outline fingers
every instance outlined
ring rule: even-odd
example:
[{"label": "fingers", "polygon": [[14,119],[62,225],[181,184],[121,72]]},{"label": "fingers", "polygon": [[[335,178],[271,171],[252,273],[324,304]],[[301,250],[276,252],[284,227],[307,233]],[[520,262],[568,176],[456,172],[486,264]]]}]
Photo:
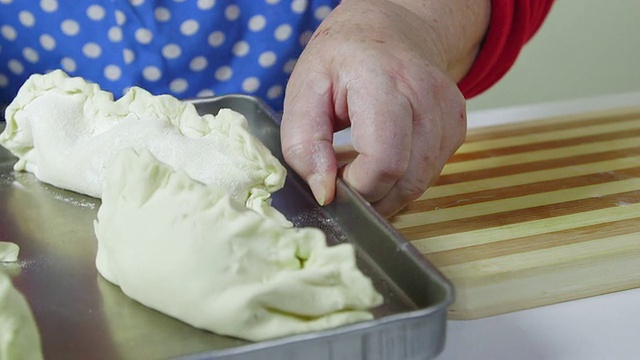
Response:
[{"label": "fingers", "polygon": [[[434,84],[434,96],[431,100],[425,99],[416,105],[416,111],[417,117],[413,119],[412,146],[408,168],[405,174],[385,196],[373,205],[380,214],[386,217],[391,217],[399,211],[407,204],[421,196],[427,188],[436,181],[447,161],[464,141],[466,130],[466,112],[464,99],[457,89],[452,86],[438,86]],[[437,106],[439,101],[447,106]]]},{"label": "fingers", "polygon": [[337,164],[333,146],[333,112],[331,83],[328,76],[320,72],[311,71],[307,68],[297,67],[294,71],[287,86],[281,130],[281,142],[284,159],[289,165],[294,170],[308,183],[317,202],[321,205],[331,202],[334,198],[337,169]]},{"label": "fingers", "polygon": [[420,196],[435,179],[441,170],[444,163],[440,163],[440,154],[439,150],[441,129],[437,126],[437,122],[429,122],[427,126],[414,128],[414,132],[411,141],[413,145],[409,162],[407,169],[400,180],[396,182],[393,188],[380,200],[372,204],[378,213],[385,217],[391,217],[399,211],[407,204]]},{"label": "fingers", "polygon": [[[347,91],[347,99],[351,124],[351,132],[353,147],[358,154],[352,162],[345,167],[343,175],[344,179],[369,202],[375,202],[384,197],[403,176],[408,166],[411,152],[412,114],[411,106],[407,99],[387,84],[370,82],[358,82],[354,81],[349,84]],[[373,97],[370,89],[376,89]]]}]

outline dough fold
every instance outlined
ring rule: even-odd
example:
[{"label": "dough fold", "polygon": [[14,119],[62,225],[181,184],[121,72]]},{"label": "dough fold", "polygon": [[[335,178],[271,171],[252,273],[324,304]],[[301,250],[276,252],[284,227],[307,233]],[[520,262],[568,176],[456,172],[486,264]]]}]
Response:
[{"label": "dough fold", "polygon": [[43,359],[40,336],[32,313],[27,302],[22,294],[18,292],[13,285],[10,278],[5,274],[0,271],[0,360],[12,360],[16,359],[29,360],[36,360]]},{"label": "dough fold", "polygon": [[103,277],[120,287],[125,294],[145,305],[197,327],[221,334],[256,341],[330,328],[372,318],[369,309],[382,303],[382,298],[369,280],[356,266],[354,249],[351,244],[341,244],[329,247],[321,230],[313,228],[288,228],[273,220],[237,204],[218,185],[206,185],[192,179],[183,170],[176,171],[158,161],[147,151],[124,150],[117,156],[109,170],[95,226],[98,243],[96,266]]},{"label": "dough fold", "polygon": [[0,241],[0,262],[15,262],[17,261],[20,248],[16,243]]},{"label": "dough fold", "polygon": [[[6,129],[0,136],[0,143],[19,158],[14,170],[32,172],[39,180],[58,187],[100,198],[106,170],[115,155],[124,148],[147,149],[163,162],[182,169],[191,177],[206,184],[215,184],[226,189],[233,200],[262,213],[268,206],[270,195],[284,186],[286,170],[264,145],[249,132],[246,117],[229,109],[222,109],[216,116],[209,114],[200,117],[193,105],[167,95],[154,96],[142,88],[133,87],[122,97],[114,102],[112,94],[79,77],[70,77],[60,69],[44,75],[32,75],[23,85],[15,98],[6,110]],[[267,215],[283,219],[278,212]]]}]

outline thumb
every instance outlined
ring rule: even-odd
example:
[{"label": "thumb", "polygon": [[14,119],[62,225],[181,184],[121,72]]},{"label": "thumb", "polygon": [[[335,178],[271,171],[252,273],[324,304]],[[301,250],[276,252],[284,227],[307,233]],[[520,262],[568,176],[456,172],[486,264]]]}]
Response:
[{"label": "thumb", "polygon": [[288,165],[308,183],[317,202],[321,205],[329,204],[334,199],[337,168],[336,156],[333,147],[333,110],[331,91],[331,83],[328,76],[316,72],[300,70],[304,67],[299,64],[295,69],[290,78],[285,95],[283,116],[281,126],[281,144],[284,158]]}]

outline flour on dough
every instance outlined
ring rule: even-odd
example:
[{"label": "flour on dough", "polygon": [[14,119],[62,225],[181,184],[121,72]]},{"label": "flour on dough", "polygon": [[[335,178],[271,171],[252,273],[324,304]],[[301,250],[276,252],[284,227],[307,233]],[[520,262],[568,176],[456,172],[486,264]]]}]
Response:
[{"label": "flour on dough", "polygon": [[233,200],[259,212],[269,208],[272,212],[266,215],[284,218],[267,205],[272,194],[284,185],[286,170],[262,143],[249,133],[246,117],[229,109],[222,109],[216,116],[209,114],[200,117],[193,105],[168,95],[154,96],[141,88],[133,87],[120,99],[114,102],[112,94],[81,78],[68,76],[60,69],[44,75],[32,75],[24,84],[6,111],[6,129],[0,136],[0,143],[19,158],[14,170],[33,172],[39,180],[55,186],[100,198],[106,170],[116,153],[125,148],[148,149],[157,158],[173,167],[183,169],[190,177],[207,184],[215,184],[226,189]]},{"label": "flour on dough", "polygon": [[372,318],[369,309],[382,303],[382,298],[370,281],[356,266],[354,248],[349,243],[327,247],[325,235],[317,228],[285,228],[278,222],[239,205],[229,197],[224,189],[216,185],[205,185],[192,179],[183,171],[176,171],[158,161],[147,151],[124,150],[119,154],[109,170],[95,226],[98,243],[96,266],[102,276],[120,287],[125,294],[143,304],[194,326],[220,334],[256,341],[330,328]]},{"label": "flour on dough", "polygon": [[16,359],[29,360],[43,359],[40,336],[35,321],[28,304],[23,295],[18,292],[13,285],[10,278],[5,274],[0,271],[0,360],[12,360]]},{"label": "flour on dough", "polygon": [[6,242],[0,241],[0,262],[15,262],[17,261],[20,248],[17,244],[10,242]]}]

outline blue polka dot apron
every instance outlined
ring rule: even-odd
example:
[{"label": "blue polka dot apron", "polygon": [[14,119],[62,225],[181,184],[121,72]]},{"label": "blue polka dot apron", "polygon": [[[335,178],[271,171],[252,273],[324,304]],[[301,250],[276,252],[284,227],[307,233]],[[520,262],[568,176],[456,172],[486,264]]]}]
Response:
[{"label": "blue polka dot apron", "polygon": [[97,83],[118,98],[131,86],[140,86],[155,94],[171,94],[181,99],[235,93],[250,94],[261,98],[276,111],[281,111],[285,85],[300,53],[319,24],[340,1],[335,0],[75,0],[0,0],[0,103],[9,104],[28,75],[61,69],[73,76],[80,76]]}]

